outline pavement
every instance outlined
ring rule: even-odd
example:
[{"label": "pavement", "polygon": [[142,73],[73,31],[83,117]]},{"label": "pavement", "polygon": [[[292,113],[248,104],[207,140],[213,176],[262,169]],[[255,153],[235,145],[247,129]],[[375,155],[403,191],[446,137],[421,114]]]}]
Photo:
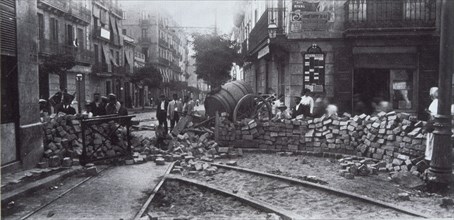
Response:
[{"label": "pavement", "polygon": [[[60,198],[43,209],[32,215],[29,219],[42,219],[51,217],[53,219],[133,219],[154,188],[159,182],[170,165],[170,163],[163,166],[158,166],[151,162],[142,164],[118,166],[108,168],[96,177],[89,180]],[[14,202],[17,210],[9,211],[5,215],[2,212],[2,219],[16,219],[32,211],[53,199],[64,191],[79,183],[84,178],[78,177],[74,177],[61,184],[59,191],[51,191],[48,189],[43,189],[31,196],[19,198]]]}]

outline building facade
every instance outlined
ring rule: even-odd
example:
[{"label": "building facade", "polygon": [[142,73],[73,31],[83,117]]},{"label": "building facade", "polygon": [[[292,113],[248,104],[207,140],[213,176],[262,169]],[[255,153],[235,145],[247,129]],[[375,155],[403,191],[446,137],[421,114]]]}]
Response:
[{"label": "building facade", "polygon": [[[303,89],[310,89],[316,97],[326,97],[339,106],[341,111],[357,113],[363,112],[371,113],[371,101],[379,99],[391,102],[395,110],[413,113],[421,118],[425,118],[425,109],[430,103],[428,92],[430,87],[437,85],[438,75],[439,31],[439,0],[401,0],[391,1],[369,0],[344,0],[340,1],[326,0],[270,0],[268,1],[247,1],[244,6],[245,10],[238,24],[239,31],[238,39],[242,44],[242,52],[249,57],[244,67],[245,80],[252,84],[256,92],[285,94],[287,105],[293,105],[291,96],[300,96]],[[363,103],[370,108],[358,109],[358,103]]]},{"label": "building facade", "polygon": [[[85,84],[81,82],[82,88],[77,87],[76,75],[81,74],[84,76],[91,72],[91,66],[92,58],[90,33],[91,11],[90,1],[77,1],[37,0],[37,9],[39,57],[39,63],[43,64],[45,58],[54,55],[58,56],[70,54],[75,63],[73,67],[62,74],[49,73],[44,71],[40,71],[39,78],[40,98],[46,99],[65,88],[71,94],[76,93],[83,97],[85,96],[84,89]],[[82,81],[86,80],[83,77]]]},{"label": "building facade", "polygon": [[38,60],[38,21],[36,18],[37,12],[37,1],[4,0],[0,2],[1,19],[0,26],[1,82],[1,158],[2,172],[7,172],[18,169],[22,167],[26,169],[34,167],[36,163],[41,157],[43,152],[42,131],[40,120],[38,100],[39,99]]},{"label": "building facade", "polygon": [[145,62],[154,65],[160,72],[163,78],[163,90],[154,89],[150,90],[150,94],[156,99],[161,92],[169,96],[173,93],[179,93],[182,97],[185,91],[179,91],[171,86],[177,82],[186,82],[187,78],[188,54],[188,42],[185,34],[175,21],[163,10],[155,8],[145,8],[138,13],[136,8],[127,9],[127,19],[124,20],[124,32],[137,39],[137,45],[136,49],[145,55]]}]

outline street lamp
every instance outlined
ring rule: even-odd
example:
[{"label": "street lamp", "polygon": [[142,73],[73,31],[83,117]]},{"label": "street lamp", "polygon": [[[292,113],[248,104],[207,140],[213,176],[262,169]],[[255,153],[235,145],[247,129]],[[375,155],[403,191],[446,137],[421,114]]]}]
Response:
[{"label": "street lamp", "polygon": [[269,38],[272,39],[276,38],[277,32],[278,27],[274,21],[274,19],[272,19],[268,26],[268,30]]},{"label": "street lamp", "polygon": [[80,97],[81,91],[81,84],[83,77],[83,75],[79,73],[79,74],[76,75],[76,78],[78,90],[78,112],[80,115],[81,111],[81,95]]}]

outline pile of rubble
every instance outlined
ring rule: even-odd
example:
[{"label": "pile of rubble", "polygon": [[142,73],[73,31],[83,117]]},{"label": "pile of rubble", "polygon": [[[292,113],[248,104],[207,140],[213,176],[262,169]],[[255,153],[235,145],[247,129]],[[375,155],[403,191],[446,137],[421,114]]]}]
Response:
[{"label": "pile of rubble", "polygon": [[[221,127],[221,135],[220,140],[246,140],[255,142],[258,148],[266,150],[286,151],[333,152],[367,157],[391,163],[400,155],[405,155],[411,158],[416,158],[424,154],[425,144],[425,136],[423,127],[425,122],[416,120],[416,117],[410,116],[409,114],[392,112],[387,113],[381,112],[375,116],[363,115],[352,116],[345,114],[341,117],[332,117],[310,118],[302,120],[284,120],[275,122],[250,120],[244,120],[239,123],[234,125],[234,130],[231,123],[224,123]],[[253,147],[252,144],[246,147]]]},{"label": "pile of rubble", "polygon": [[[214,140],[214,132],[206,132],[206,128],[202,129],[196,129],[192,128],[175,137],[169,136],[165,142],[168,148],[167,150],[160,149],[156,147],[156,139],[133,137],[131,141],[133,152],[134,150],[133,159],[124,161],[128,164],[141,163],[147,161],[153,161],[158,165],[163,165],[167,162],[176,162],[172,172],[188,174],[199,172],[203,172],[207,175],[211,175],[215,173],[217,169],[215,166],[211,166],[210,163],[219,158],[233,158],[244,155],[242,149],[235,149],[231,147],[221,147]],[[234,161],[229,164],[234,165]]]}]

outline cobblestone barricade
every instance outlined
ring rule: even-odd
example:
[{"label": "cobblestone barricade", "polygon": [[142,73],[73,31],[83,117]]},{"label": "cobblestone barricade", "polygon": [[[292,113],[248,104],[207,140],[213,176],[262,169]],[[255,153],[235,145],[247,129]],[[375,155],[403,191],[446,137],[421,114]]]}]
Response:
[{"label": "cobblestone barricade", "polygon": [[[56,116],[48,118],[43,122],[44,138],[44,151],[43,158],[38,165],[40,168],[64,166],[79,165],[79,160],[83,150],[82,131],[80,117],[73,115],[68,115],[60,114]],[[100,158],[107,156],[114,156],[121,153],[122,148],[127,140],[126,132],[124,132],[116,128],[116,122],[110,121],[97,125],[91,125],[86,132],[87,153],[93,154],[93,157]],[[115,136],[117,141],[114,143],[106,139],[107,136]]]},{"label": "cobblestone barricade", "polygon": [[234,124],[226,120],[226,116],[221,118],[220,135],[220,140],[226,144],[234,140],[247,141],[251,144],[237,144],[237,147],[244,147],[278,151],[304,151],[320,153],[329,152],[363,156],[387,162],[389,170],[410,170],[420,161],[411,159],[420,158],[424,155],[425,145],[425,132],[423,128],[425,123],[406,113],[398,113],[393,111],[388,113],[381,112],[374,116],[362,114],[353,117],[347,114],[340,117],[332,117],[310,118],[302,120],[263,121],[249,120],[244,120],[240,123]]}]

